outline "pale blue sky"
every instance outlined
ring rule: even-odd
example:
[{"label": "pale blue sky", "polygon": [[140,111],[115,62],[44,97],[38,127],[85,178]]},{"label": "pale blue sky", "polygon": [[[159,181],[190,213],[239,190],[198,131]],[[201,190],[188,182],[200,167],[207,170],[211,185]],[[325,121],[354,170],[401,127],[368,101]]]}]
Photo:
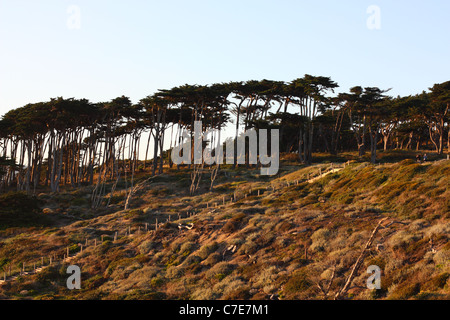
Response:
[{"label": "pale blue sky", "polygon": [[[208,1],[204,0],[181,1],[43,0],[0,0],[0,114],[31,102],[44,101],[57,96],[86,98],[94,102],[106,101],[121,95],[129,96],[134,103],[161,88],[168,88],[184,84],[207,84],[234,80],[267,79],[289,81],[307,74],[329,76],[340,85],[339,91],[345,91],[356,85],[393,88],[391,94],[405,95],[418,93],[437,83],[450,80],[450,18],[450,1],[357,0],[353,1],[249,0]],[[365,24],[370,15],[366,12],[369,5],[377,5],[381,10],[381,30],[369,30]],[[80,29],[72,30],[66,26],[71,14],[67,12],[70,5],[76,5],[80,10]]]}]

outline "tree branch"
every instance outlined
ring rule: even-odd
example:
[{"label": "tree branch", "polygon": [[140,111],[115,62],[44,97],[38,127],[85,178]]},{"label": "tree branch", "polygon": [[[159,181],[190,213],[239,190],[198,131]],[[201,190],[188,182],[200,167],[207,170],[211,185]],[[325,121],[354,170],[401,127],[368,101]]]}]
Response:
[{"label": "tree branch", "polygon": [[335,296],[335,300],[339,300],[350,288],[350,286],[359,268],[363,262],[367,254],[367,252],[370,247],[371,246],[376,235],[383,222],[388,219],[387,217],[380,220],[375,228],[372,233],[363,250],[354,265],[350,273],[344,286],[337,292]]}]

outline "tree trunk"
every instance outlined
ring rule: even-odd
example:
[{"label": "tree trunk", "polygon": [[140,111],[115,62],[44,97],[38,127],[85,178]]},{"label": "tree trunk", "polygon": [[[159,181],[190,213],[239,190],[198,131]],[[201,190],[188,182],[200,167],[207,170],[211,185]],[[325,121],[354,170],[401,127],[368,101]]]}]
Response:
[{"label": "tree trunk", "polygon": [[66,135],[67,134],[63,133],[62,141],[60,146],[59,149],[59,157],[57,173],[57,177],[55,185],[56,187],[56,192],[59,192],[60,188],[60,184],[62,171],[63,161],[63,152],[65,143]]},{"label": "tree trunk", "polygon": [[151,136],[152,136],[151,131],[153,129],[150,129],[149,134],[147,141],[145,156],[144,165],[144,169],[146,169],[147,162],[148,158],[149,144],[150,146]]},{"label": "tree trunk", "polygon": [[371,163],[375,164],[376,162],[377,143],[378,141],[378,130],[376,129],[374,130],[370,129],[370,133],[371,151]]},{"label": "tree trunk", "polygon": [[450,154],[450,123],[448,126],[448,134],[447,149],[447,153]]},{"label": "tree trunk", "polygon": [[390,134],[386,135],[383,134],[383,137],[384,149],[382,150],[387,151],[387,146],[389,139]]},{"label": "tree trunk", "polygon": [[299,130],[298,145],[298,150],[299,160],[300,162],[304,162],[303,151],[303,142],[304,144],[303,137],[303,129],[301,129]]},{"label": "tree trunk", "polygon": [[306,164],[311,165],[312,163],[312,155],[313,141],[314,125],[312,122],[309,127],[309,135],[308,148],[307,155]]},{"label": "tree trunk", "polygon": [[359,150],[359,156],[361,157],[365,155],[365,145],[366,127],[366,118],[364,115],[363,126],[363,130],[361,138],[361,144],[358,146]]},{"label": "tree trunk", "polygon": [[154,143],[153,158],[153,162],[152,175],[156,175],[156,172],[158,164],[157,160],[159,143],[159,124],[156,124],[155,126]]},{"label": "tree trunk", "polygon": [[434,135],[432,130],[432,126],[430,123],[429,128],[429,133],[430,139],[433,144],[435,147],[437,153],[439,153],[439,147],[436,141],[435,140]]},{"label": "tree trunk", "polygon": [[443,154],[444,142],[443,138],[444,134],[444,120],[443,117],[440,121],[438,132],[439,132],[439,154],[441,155]]},{"label": "tree trunk", "polygon": [[409,150],[411,146],[413,138],[413,136],[414,132],[412,130],[409,135],[409,139],[407,144],[405,148],[405,149]]},{"label": "tree trunk", "polygon": [[381,225],[387,218],[384,218],[380,220],[375,228],[372,233],[363,250],[354,265],[344,285],[341,290],[338,291],[335,296],[335,300],[338,300],[342,298],[342,296],[346,294],[349,289],[352,282],[359,268],[362,264],[367,254],[368,249],[370,248]]}]

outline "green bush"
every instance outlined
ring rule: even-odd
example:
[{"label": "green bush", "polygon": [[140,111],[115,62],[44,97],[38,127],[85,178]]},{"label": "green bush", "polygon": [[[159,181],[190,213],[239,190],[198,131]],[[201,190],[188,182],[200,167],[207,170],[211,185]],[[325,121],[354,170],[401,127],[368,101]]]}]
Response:
[{"label": "green bush", "polygon": [[84,206],[88,205],[88,200],[85,198],[77,198],[71,201],[72,206],[73,205],[76,206]]},{"label": "green bush", "polygon": [[33,196],[29,196],[23,192],[10,192],[0,196],[0,230],[15,227],[22,227],[45,226],[50,225],[50,220],[40,212],[40,207],[41,201]]},{"label": "green bush", "polygon": [[416,283],[410,284],[406,283],[402,283],[395,291],[390,297],[391,299],[398,300],[405,300],[410,298],[420,293],[420,287],[421,289],[420,283]]},{"label": "green bush", "polygon": [[284,286],[284,290],[283,290],[285,294],[290,295],[307,290],[312,284],[307,278],[307,277],[305,273],[301,271],[297,271],[290,277]]},{"label": "green bush", "polygon": [[2,269],[9,263],[10,263],[10,260],[8,258],[2,257],[4,258],[0,258],[0,270],[6,271],[4,270],[6,269]]},{"label": "green bush", "polygon": [[205,259],[212,253],[216,251],[218,248],[218,244],[215,242],[212,243],[207,245],[202,246],[198,252],[197,254],[200,258],[204,260]]},{"label": "green bush", "polygon": [[208,279],[216,279],[220,281],[222,280],[232,272],[235,267],[235,266],[227,262],[219,262],[206,272],[205,277]]},{"label": "green bush", "polygon": [[448,273],[443,273],[441,274],[436,276],[431,279],[430,280],[427,284],[427,287],[432,290],[441,289],[442,289],[445,287],[447,280],[450,276],[450,274]]},{"label": "green bush", "polygon": [[160,277],[155,277],[151,279],[151,284],[152,288],[156,288],[160,287],[164,283],[164,279]]}]

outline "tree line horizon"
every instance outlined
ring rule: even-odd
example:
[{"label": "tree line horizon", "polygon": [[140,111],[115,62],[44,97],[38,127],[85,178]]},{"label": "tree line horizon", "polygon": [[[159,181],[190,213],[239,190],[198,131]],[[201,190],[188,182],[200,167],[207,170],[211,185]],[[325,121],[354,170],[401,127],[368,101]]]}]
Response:
[{"label": "tree line horizon", "polygon": [[[57,97],[45,102],[31,103],[9,111],[0,118],[0,188],[2,192],[13,189],[35,193],[38,186],[49,187],[52,192],[59,192],[61,185],[96,185],[97,194],[105,193],[105,180],[129,179],[132,187],[136,168],[151,165],[151,175],[163,174],[165,153],[164,144],[167,138],[170,142],[169,150],[180,141],[181,130],[193,131],[195,121],[202,121],[204,131],[214,129],[219,130],[228,125],[234,125],[234,144],[241,129],[279,129],[280,152],[298,153],[299,161],[306,164],[312,164],[312,152],[327,152],[334,155],[346,151],[357,151],[360,157],[370,152],[372,163],[376,162],[377,149],[410,149],[431,148],[438,154],[444,153],[445,143],[450,150],[450,121],[449,117],[450,81],[433,85],[429,90],[415,95],[393,97],[388,95],[390,89],[356,86],[345,93],[333,94],[338,85],[329,77],[307,75],[289,82],[268,80],[254,80],[203,85],[185,85],[167,89],[161,89],[133,104],[127,96],[121,96],[106,102],[93,103],[86,99],[80,99]],[[204,163],[194,170],[193,184],[198,183],[204,168]],[[147,159],[151,142],[153,143],[152,159]],[[139,155],[144,149],[145,161],[139,163]],[[218,167],[212,169],[211,176],[217,175]],[[221,141],[220,137],[212,136],[210,140]],[[149,137],[141,140],[145,133]],[[238,166],[236,156],[234,165]]]}]

